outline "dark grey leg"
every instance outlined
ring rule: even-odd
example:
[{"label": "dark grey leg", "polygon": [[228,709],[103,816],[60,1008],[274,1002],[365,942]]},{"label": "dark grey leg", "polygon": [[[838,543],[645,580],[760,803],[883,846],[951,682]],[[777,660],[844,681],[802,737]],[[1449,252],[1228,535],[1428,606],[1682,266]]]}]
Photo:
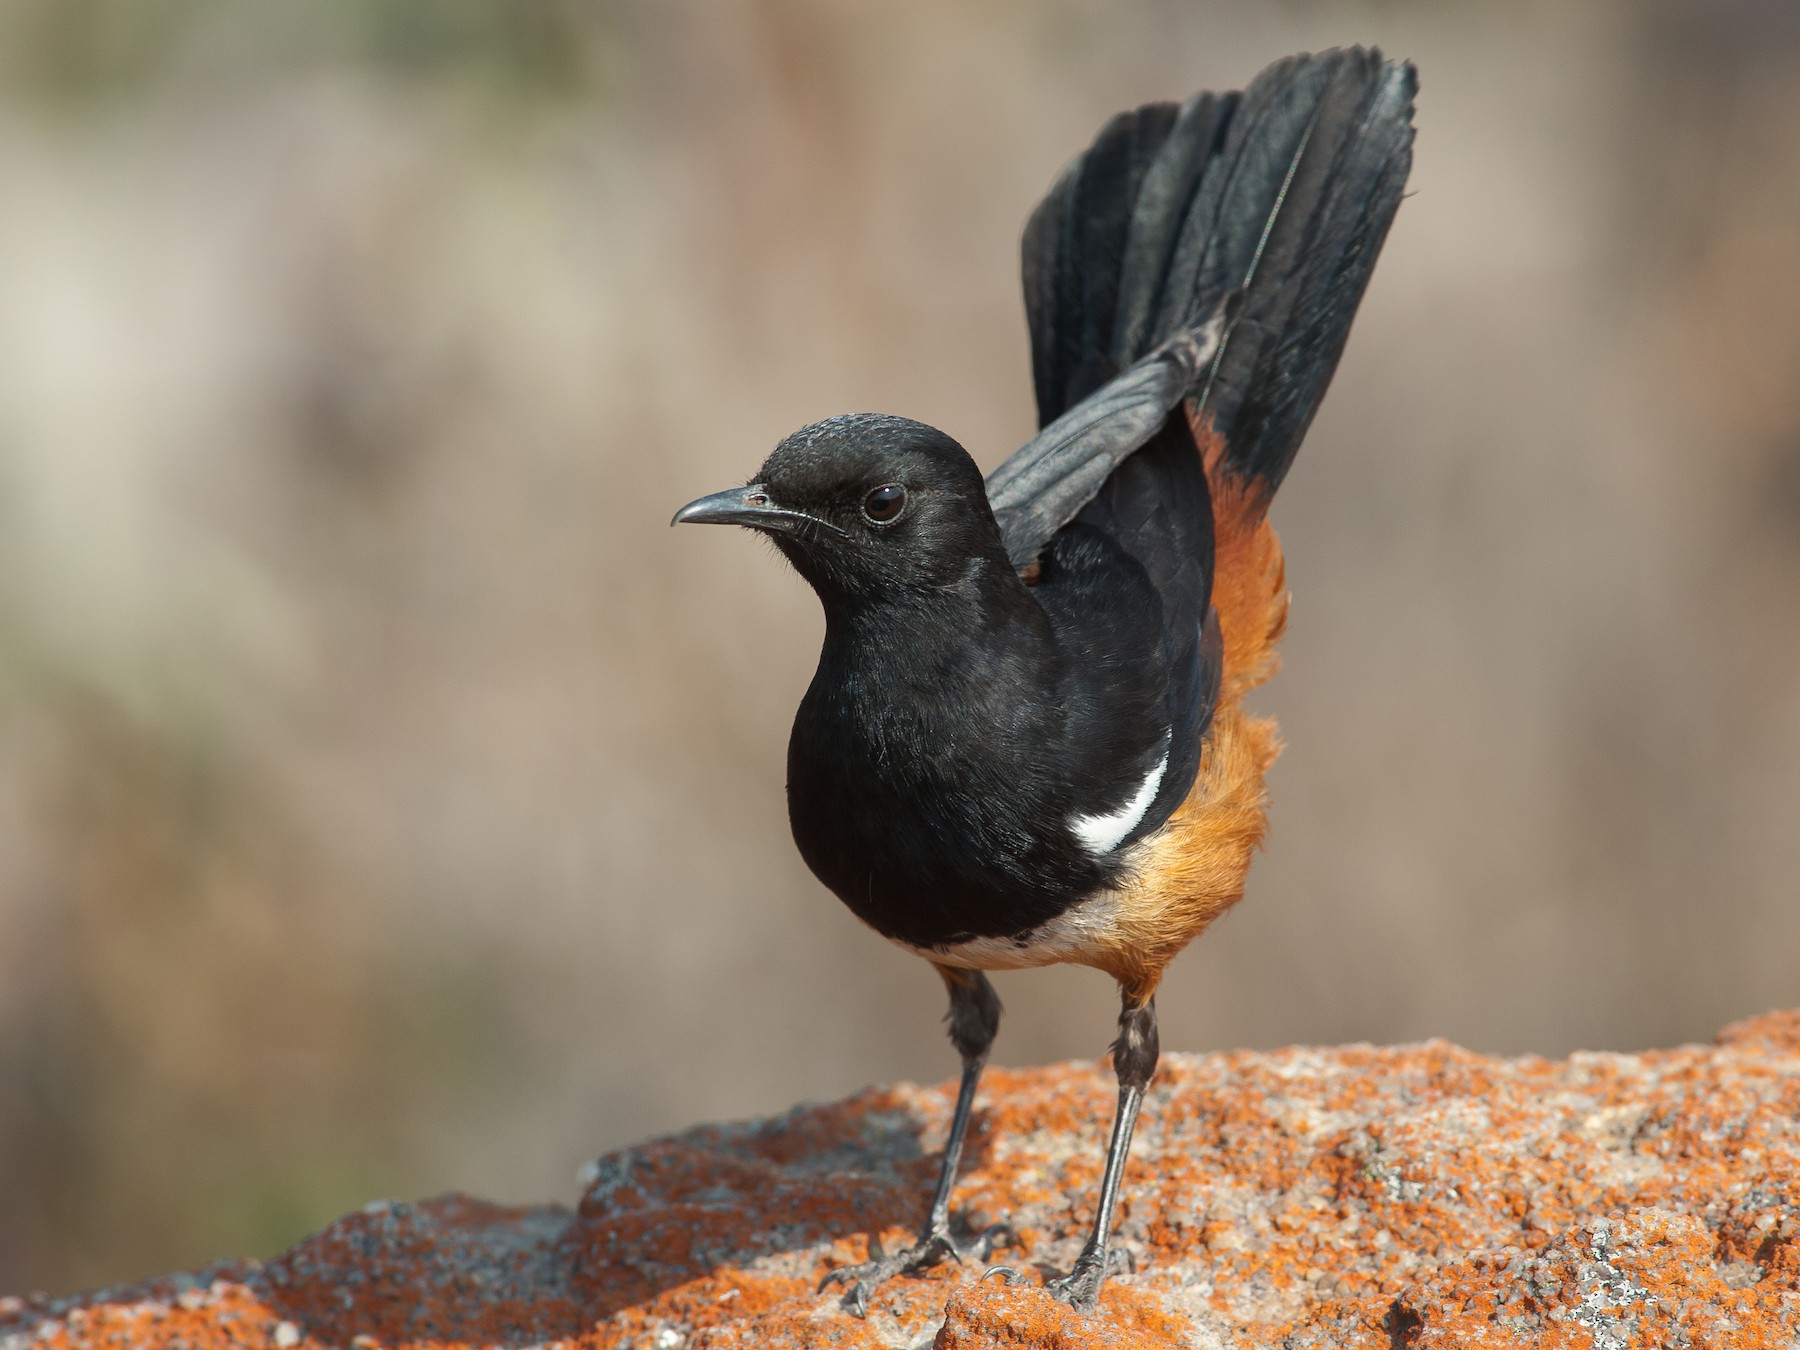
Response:
[{"label": "dark grey leg", "polygon": [[1135,1124],[1144,1092],[1152,1078],[1160,1054],[1153,997],[1136,1007],[1126,1000],[1119,1018],[1119,1035],[1112,1048],[1119,1087],[1119,1096],[1093,1228],[1069,1275],[1051,1282],[1047,1288],[1057,1297],[1081,1312],[1092,1308],[1109,1271],[1109,1246],[1114,1212]]},{"label": "dark grey leg", "polygon": [[948,1257],[961,1263],[969,1254],[984,1261],[996,1243],[1009,1235],[1003,1224],[987,1230],[966,1247],[958,1247],[950,1233],[949,1204],[959,1164],[977,1085],[997,1030],[1002,1009],[992,985],[981,972],[936,966],[950,993],[949,1035],[963,1062],[960,1086],[940,1173],[928,1215],[915,1244],[906,1250],[828,1272],[819,1289],[838,1284],[848,1284],[843,1305],[857,1317],[866,1316],[868,1295],[895,1275],[916,1273],[936,1265]]}]

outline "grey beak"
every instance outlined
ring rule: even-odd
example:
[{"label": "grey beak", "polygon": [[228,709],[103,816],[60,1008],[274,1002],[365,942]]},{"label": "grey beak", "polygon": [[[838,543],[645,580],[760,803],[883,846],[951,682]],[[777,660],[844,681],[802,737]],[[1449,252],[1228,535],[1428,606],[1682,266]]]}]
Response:
[{"label": "grey beak", "polygon": [[700,498],[684,506],[674,516],[670,524],[695,523],[732,524],[765,530],[793,532],[803,524],[821,526],[842,535],[842,530],[828,521],[775,505],[762,484],[752,484],[745,487],[729,489]]}]

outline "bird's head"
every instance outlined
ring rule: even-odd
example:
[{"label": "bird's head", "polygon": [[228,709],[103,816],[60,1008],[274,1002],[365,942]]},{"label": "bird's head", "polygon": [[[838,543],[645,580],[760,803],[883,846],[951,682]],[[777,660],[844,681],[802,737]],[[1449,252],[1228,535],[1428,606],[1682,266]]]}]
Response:
[{"label": "bird's head", "polygon": [[672,523],[740,524],[766,533],[827,604],[868,601],[939,589],[956,583],[987,562],[1006,567],[1006,557],[977,465],[955,440],[924,424],[895,416],[860,414],[832,418],[800,429],[780,442],[749,485],[705,496],[680,509]]}]

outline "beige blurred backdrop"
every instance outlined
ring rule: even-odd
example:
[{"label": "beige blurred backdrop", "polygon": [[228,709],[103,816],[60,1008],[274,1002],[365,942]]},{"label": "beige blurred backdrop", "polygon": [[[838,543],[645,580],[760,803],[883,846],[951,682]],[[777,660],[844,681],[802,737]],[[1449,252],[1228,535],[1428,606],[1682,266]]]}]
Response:
[{"label": "beige blurred backdrop", "polygon": [[[1729,1018],[1800,1000],[1800,15],[1790,0],[1277,3],[1153,0],[570,0],[0,0],[0,1291],[71,1288],[280,1245],[366,1200],[460,1188],[503,1199],[572,1199],[580,1161],[653,1132],[952,1071],[935,976],[862,930],[808,875],[789,843],[782,792],[785,737],[821,632],[812,595],[748,535],[666,528],[677,504],[745,477],[788,429],[839,410],[900,411],[940,424],[991,466],[1032,429],[1015,240],[1040,191],[1115,109],[1242,82],[1288,51],[1371,40],[1421,66],[1416,173],[1335,383],[1277,506],[1295,599],[1286,673],[1258,696],[1285,728],[1270,840],[1245,903],[1174,967],[1161,1002],[1166,1048],[1447,1037],[1483,1050],[1550,1054],[1704,1039]],[[1099,1055],[1111,1035],[1113,992],[1086,971],[1005,976],[1001,1063]]]}]

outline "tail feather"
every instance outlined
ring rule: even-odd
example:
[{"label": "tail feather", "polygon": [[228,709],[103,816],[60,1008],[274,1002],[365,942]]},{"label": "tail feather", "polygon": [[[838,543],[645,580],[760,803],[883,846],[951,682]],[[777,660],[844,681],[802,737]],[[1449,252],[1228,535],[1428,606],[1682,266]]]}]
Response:
[{"label": "tail feather", "polygon": [[1196,296],[1181,324],[1158,323],[1158,310],[1163,296],[1181,288],[1169,286],[1185,222],[1206,165],[1218,153],[1242,96],[1235,92],[1222,95],[1201,92],[1182,104],[1155,163],[1147,174],[1133,207],[1130,234],[1116,307],[1113,358],[1122,370],[1180,327],[1191,327],[1211,317],[1211,311],[1200,313]]},{"label": "tail feather", "polygon": [[1025,289],[1042,426],[1124,368],[1113,360],[1114,301],[1121,288],[1133,205],[1175,119],[1175,105],[1156,104],[1116,116],[1104,127],[1087,154],[1068,168],[1027,223],[1024,248]]},{"label": "tail feather", "polygon": [[1153,104],[1113,119],[1087,153],[1066,170],[1026,227],[1023,262],[1040,422],[1047,423],[1170,338],[1207,321],[1235,294],[1234,325],[1209,374],[1189,397],[1190,415],[1201,413],[1227,446],[1222,467],[1256,484],[1263,499],[1280,483],[1330,379],[1410,169],[1413,67],[1385,62],[1374,50],[1349,49],[1286,59],[1265,70],[1242,94],[1199,94],[1182,105]]},{"label": "tail feather", "polygon": [[[1377,52],[1345,52],[1320,61],[1274,93],[1270,124],[1283,123],[1283,133],[1267,139],[1284,145],[1297,124],[1304,127],[1287,163],[1260,162],[1236,218],[1268,220],[1253,246],[1240,233],[1225,231],[1215,236],[1223,273],[1247,279],[1241,311],[1196,405],[1225,440],[1227,468],[1270,494],[1279,486],[1326,390],[1404,188],[1413,136],[1409,115],[1417,80],[1411,65],[1383,65]],[[1268,204],[1271,184],[1279,184],[1272,206]]]}]

